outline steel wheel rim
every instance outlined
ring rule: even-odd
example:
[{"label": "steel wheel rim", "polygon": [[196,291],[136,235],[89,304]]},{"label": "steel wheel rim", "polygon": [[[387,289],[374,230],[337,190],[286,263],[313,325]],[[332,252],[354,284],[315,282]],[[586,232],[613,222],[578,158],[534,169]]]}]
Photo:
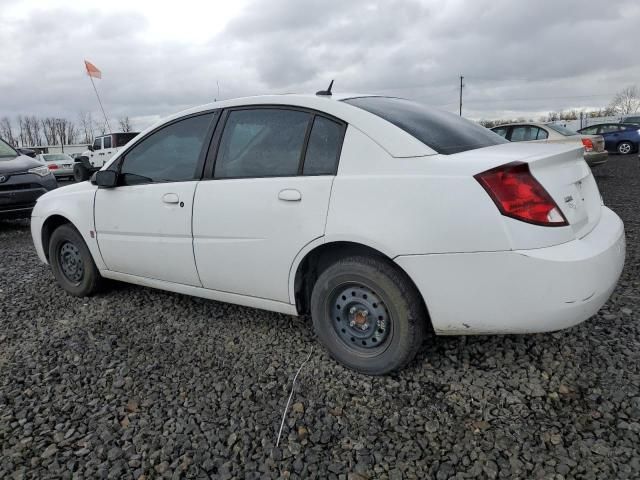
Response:
[{"label": "steel wheel rim", "polygon": [[58,259],[61,271],[67,280],[74,284],[79,284],[83,278],[84,274],[84,263],[79,249],[72,243],[67,241],[62,244],[59,250]]},{"label": "steel wheel rim", "polygon": [[355,282],[348,284],[344,284],[335,288],[329,297],[328,305],[334,331],[343,344],[352,349],[365,353],[372,353],[387,343],[391,336],[392,324],[392,319],[384,300],[380,295],[365,285]]},{"label": "steel wheel rim", "polygon": [[619,152],[622,154],[626,154],[630,153],[631,149],[631,146],[627,143],[622,143],[618,148]]}]

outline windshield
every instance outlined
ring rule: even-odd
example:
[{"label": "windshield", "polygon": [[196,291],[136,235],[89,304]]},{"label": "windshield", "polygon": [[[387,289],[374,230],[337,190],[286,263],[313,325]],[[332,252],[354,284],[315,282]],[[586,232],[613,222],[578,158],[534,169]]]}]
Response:
[{"label": "windshield", "polygon": [[547,127],[565,136],[571,136],[578,135],[578,133],[574,131],[560,125],[554,124],[546,124]]},{"label": "windshield", "polygon": [[0,158],[12,157],[11,158],[18,156],[18,154],[16,150],[15,150],[8,144],[1,139],[0,140]]},{"label": "windshield", "polygon": [[475,123],[453,114],[421,105],[404,99],[385,97],[360,97],[343,100],[346,102],[376,115],[397,126],[440,154],[453,154],[470,150],[509,142],[497,134]]},{"label": "windshield", "polygon": [[59,161],[72,160],[70,159],[72,158],[65,154],[43,154],[42,156],[45,161]]}]

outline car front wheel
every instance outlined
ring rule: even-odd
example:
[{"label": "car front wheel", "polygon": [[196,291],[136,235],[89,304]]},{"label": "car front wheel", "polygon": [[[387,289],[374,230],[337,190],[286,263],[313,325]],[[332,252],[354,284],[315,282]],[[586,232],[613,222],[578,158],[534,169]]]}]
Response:
[{"label": "car front wheel", "polygon": [[620,143],[619,143],[617,147],[617,150],[619,154],[628,154],[632,152],[634,148],[632,143],[630,142],[625,141]]},{"label": "car front wheel", "polygon": [[314,327],[319,338],[334,358],[353,370],[372,375],[381,375],[400,369],[413,359],[423,340],[426,332],[427,316],[420,296],[406,274],[385,259],[376,257],[354,256],[337,261],[322,272],[315,283],[311,298],[311,311]]},{"label": "car front wheel", "polygon": [[69,293],[75,296],[88,296],[96,292],[100,287],[102,279],[87,246],[78,231],[70,225],[62,225],[53,232],[49,244],[49,261],[55,278],[59,285]]}]

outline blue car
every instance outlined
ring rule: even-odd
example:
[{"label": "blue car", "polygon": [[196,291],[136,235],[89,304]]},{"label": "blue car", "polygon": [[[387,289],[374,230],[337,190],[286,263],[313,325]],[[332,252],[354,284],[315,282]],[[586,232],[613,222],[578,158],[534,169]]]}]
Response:
[{"label": "blue car", "polygon": [[605,149],[611,153],[627,154],[639,151],[640,141],[640,125],[627,123],[607,123],[594,125],[578,130],[580,134],[595,134],[603,136],[605,141]]}]

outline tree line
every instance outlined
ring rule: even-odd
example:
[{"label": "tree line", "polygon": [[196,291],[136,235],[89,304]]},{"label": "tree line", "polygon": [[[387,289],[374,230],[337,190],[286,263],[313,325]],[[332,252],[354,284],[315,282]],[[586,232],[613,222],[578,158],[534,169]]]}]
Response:
[{"label": "tree line", "polygon": [[[21,147],[80,144],[87,144],[92,143],[96,133],[101,135],[108,132],[104,123],[96,122],[90,112],[84,112],[79,114],[77,122],[66,118],[54,117],[40,117],[33,115],[19,115],[12,119],[7,116],[0,118],[0,137],[14,146]],[[128,116],[118,118],[118,124],[121,132],[129,132],[133,130],[132,124]]]},{"label": "tree line", "polygon": [[[620,117],[638,112],[640,109],[640,89],[636,86],[629,86],[616,93],[611,101],[606,107],[597,109],[572,109],[561,111],[553,111],[544,116],[539,117],[538,122],[549,122],[561,120],[577,120],[581,118],[592,118],[616,116]],[[498,125],[511,123],[534,122],[534,118],[528,118],[520,117],[518,118],[487,120],[483,119],[479,123],[487,128],[491,128]]]}]

